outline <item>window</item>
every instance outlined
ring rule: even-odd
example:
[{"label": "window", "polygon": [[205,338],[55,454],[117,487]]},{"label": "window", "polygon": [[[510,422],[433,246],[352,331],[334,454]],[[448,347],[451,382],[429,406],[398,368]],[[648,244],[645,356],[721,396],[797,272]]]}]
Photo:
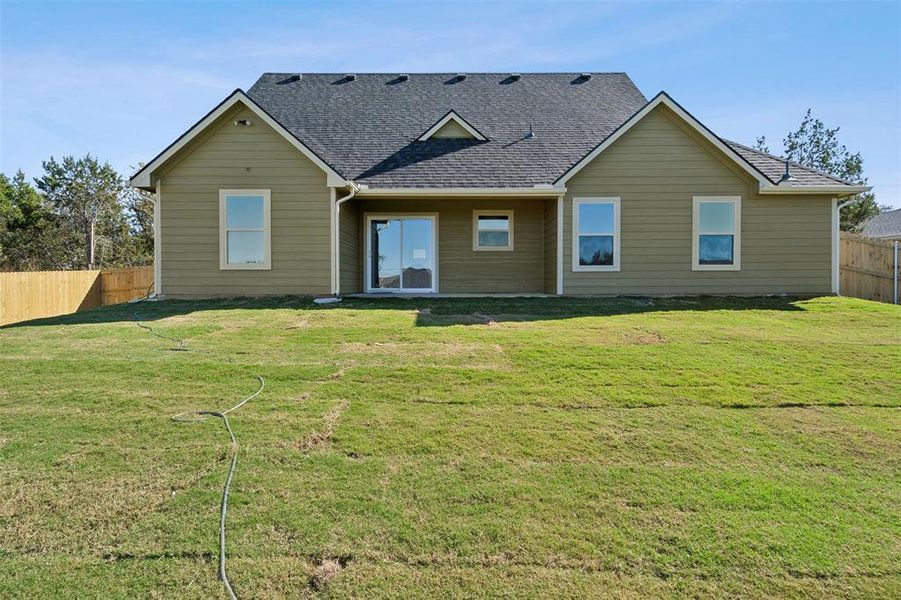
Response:
[{"label": "window", "polygon": [[693,197],[693,270],[740,270],[740,218],[741,206],[740,197]]},{"label": "window", "polygon": [[473,215],[474,222],[473,241],[473,249],[479,251],[513,251],[513,210],[474,210]]},{"label": "window", "polygon": [[262,270],[270,269],[270,190],[220,190],[220,269],[249,270],[258,269]]},{"label": "window", "polygon": [[574,198],[573,203],[573,271],[620,271],[620,198],[614,198]]}]

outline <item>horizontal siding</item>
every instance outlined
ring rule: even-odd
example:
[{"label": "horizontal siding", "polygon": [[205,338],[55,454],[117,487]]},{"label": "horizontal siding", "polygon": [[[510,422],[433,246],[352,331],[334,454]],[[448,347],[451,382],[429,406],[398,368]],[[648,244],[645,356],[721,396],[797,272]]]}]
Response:
[{"label": "horizontal siding", "polygon": [[[359,208],[359,223],[363,223],[364,213],[430,213],[437,214],[438,230],[438,262],[439,292],[456,294],[475,293],[543,293],[545,287],[544,254],[544,200],[525,198],[500,199],[496,198],[386,199],[352,200]],[[514,213],[514,251],[473,251],[473,213],[474,209],[512,209]],[[359,265],[363,262],[363,243],[359,244]],[[364,233],[361,226],[360,240]]]},{"label": "horizontal siding", "polygon": [[357,205],[352,200],[343,204],[340,209],[340,266],[341,292],[345,294],[354,293],[359,293],[363,290],[362,285],[362,275],[363,259],[361,253],[362,242],[361,237],[362,226],[360,212]]},{"label": "horizontal siding", "polygon": [[[783,293],[812,294],[829,293],[831,286],[831,198],[825,197],[758,196],[755,182],[664,108],[657,108],[568,182],[568,192],[564,201],[564,293],[612,295],[629,294],[667,295],[672,294],[760,294]],[[692,197],[696,195],[737,195],[742,197],[741,271],[692,272]],[[619,272],[572,272],[572,201],[573,197],[617,196],[621,198],[621,255]]]},{"label": "horizontal siding", "polygon": [[557,213],[557,199],[545,200],[544,213],[544,255],[545,293],[552,294],[557,294],[557,240],[558,236]]},{"label": "horizontal siding", "polygon": [[[325,173],[248,110],[241,107],[224,116],[201,137],[185,148],[161,178],[162,258],[162,291],[169,297],[239,296],[282,294],[327,294],[331,292],[330,253],[330,198]],[[223,271],[219,269],[219,189],[271,189],[272,269],[267,271]],[[252,127],[235,127],[232,121],[245,118],[252,121]]]}]

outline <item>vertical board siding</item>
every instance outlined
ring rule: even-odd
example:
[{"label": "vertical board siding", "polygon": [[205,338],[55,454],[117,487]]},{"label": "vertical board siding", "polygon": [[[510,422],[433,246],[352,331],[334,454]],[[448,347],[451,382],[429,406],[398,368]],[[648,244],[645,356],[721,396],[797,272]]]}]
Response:
[{"label": "vertical board siding", "polygon": [[849,296],[890,303],[894,302],[895,271],[893,242],[875,239],[849,233],[842,231],[840,246],[840,295]]},{"label": "vertical board siding", "polygon": [[[376,214],[405,214],[426,213],[437,214],[438,240],[438,261],[439,293],[457,294],[476,293],[543,293],[545,288],[544,255],[544,200],[525,198],[450,198],[442,199],[420,198],[416,199],[362,199],[350,201],[358,203],[359,222],[362,226],[365,213]],[[512,209],[514,213],[513,231],[514,251],[474,251],[473,246],[473,213],[474,209]],[[360,244],[358,264],[362,264],[365,251],[364,244]]]},{"label": "vertical board siding", "polygon": [[153,267],[139,267],[106,271],[57,271],[0,273],[0,325],[67,314],[98,307],[125,302],[145,296],[149,292],[153,282]]},{"label": "vertical board siding", "polygon": [[[290,294],[327,294],[331,292],[330,223],[330,197],[325,173],[300,153],[288,142],[244,107],[237,107],[211,126],[207,133],[187,146],[162,175],[162,228],[165,242],[161,253],[162,289],[166,297],[189,297]],[[219,270],[219,189],[271,189],[271,270]],[[234,120],[250,119],[251,127],[235,126]]]},{"label": "vertical board siding", "polygon": [[[564,204],[564,294],[633,295],[722,294],[826,294],[831,292],[831,198],[824,196],[758,196],[755,182],[694,132],[687,129],[668,109],[659,106],[569,181]],[[741,196],[741,271],[692,271],[692,197],[698,195]],[[616,196],[621,198],[621,255],[619,272],[572,272],[573,197]]]}]

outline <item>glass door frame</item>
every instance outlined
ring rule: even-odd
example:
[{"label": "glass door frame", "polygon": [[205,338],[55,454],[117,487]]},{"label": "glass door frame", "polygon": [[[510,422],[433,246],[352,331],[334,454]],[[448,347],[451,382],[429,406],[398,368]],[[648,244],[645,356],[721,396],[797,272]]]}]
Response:
[{"label": "glass door frame", "polygon": [[[407,294],[438,293],[438,213],[365,213],[364,218],[365,233],[364,238],[364,288],[366,293],[387,294]],[[431,288],[373,288],[371,280],[372,275],[371,270],[372,235],[371,226],[372,220],[409,220],[411,219],[431,221],[431,240],[432,250],[431,255],[432,283]]]}]

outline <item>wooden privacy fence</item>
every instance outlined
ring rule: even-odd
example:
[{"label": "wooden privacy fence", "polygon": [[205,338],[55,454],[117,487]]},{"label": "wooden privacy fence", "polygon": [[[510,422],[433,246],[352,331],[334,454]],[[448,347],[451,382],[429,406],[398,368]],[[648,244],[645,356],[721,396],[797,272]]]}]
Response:
[{"label": "wooden privacy fence", "polygon": [[77,311],[125,302],[147,295],[153,283],[153,266],[99,271],[55,271],[33,272],[0,272],[0,326],[17,322],[72,313]]},{"label": "wooden privacy fence", "polygon": [[841,295],[892,303],[898,303],[899,267],[897,263],[901,260],[901,256],[896,257],[895,242],[884,241],[842,231],[840,246],[840,291]]}]

